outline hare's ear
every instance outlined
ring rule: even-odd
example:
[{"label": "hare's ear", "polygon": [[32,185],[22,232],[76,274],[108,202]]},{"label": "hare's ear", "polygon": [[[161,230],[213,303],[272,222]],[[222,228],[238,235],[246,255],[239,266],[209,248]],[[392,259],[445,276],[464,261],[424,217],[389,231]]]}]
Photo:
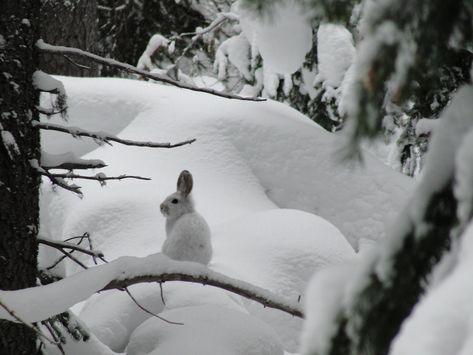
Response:
[{"label": "hare's ear", "polygon": [[180,175],[177,182],[177,191],[179,191],[183,196],[187,197],[190,193],[192,191],[193,185],[193,180],[192,176],[190,172],[186,170],[183,170]]}]

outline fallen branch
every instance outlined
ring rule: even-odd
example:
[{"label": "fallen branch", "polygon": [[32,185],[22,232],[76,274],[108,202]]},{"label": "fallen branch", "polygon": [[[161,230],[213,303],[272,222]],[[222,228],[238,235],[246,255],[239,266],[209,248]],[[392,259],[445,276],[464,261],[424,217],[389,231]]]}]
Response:
[{"label": "fallen branch", "polygon": [[181,88],[193,91],[202,92],[229,99],[233,99],[249,101],[264,101],[267,99],[257,98],[244,97],[228,93],[223,93],[212,89],[204,88],[200,88],[196,86],[184,84],[184,83],[174,80],[166,76],[147,72],[148,71],[141,70],[129,64],[123,63],[116,60],[99,56],[76,48],[61,46],[57,46],[46,43],[40,39],[35,43],[40,52],[62,55],[66,54],[82,56],[101,64],[111,66],[130,73],[138,74],[144,77],[157,81],[169,84]]},{"label": "fallen branch", "polygon": [[46,130],[51,130],[66,133],[71,135],[74,137],[89,137],[103,143],[110,144],[111,141],[126,145],[133,146],[156,148],[173,148],[189,144],[191,144],[197,140],[195,139],[191,139],[184,141],[172,144],[173,143],[160,143],[141,141],[137,141],[122,139],[110,134],[103,132],[95,132],[82,129],[75,127],[68,127],[56,124],[33,121],[33,126]]}]

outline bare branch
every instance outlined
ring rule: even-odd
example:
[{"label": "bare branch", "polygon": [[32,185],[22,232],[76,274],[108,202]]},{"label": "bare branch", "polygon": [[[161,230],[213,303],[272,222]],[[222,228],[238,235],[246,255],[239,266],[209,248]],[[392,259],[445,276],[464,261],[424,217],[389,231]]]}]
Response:
[{"label": "bare branch", "polygon": [[69,56],[65,55],[62,56],[72,64],[82,69],[91,70],[93,69],[91,67],[80,64],[72,60]]},{"label": "bare branch", "polygon": [[69,179],[77,179],[94,180],[99,182],[103,182],[109,180],[135,179],[141,180],[145,180],[147,181],[152,179],[150,178],[145,177],[130,175],[121,175],[117,176],[109,177],[102,173],[97,174],[93,176],[80,175],[71,173],[61,174],[55,173],[53,174],[49,173],[52,177],[62,179],[68,178]]},{"label": "bare branch", "polygon": [[212,89],[204,88],[200,88],[192,85],[188,85],[170,78],[166,76],[148,72],[137,68],[129,64],[120,62],[113,59],[102,57],[76,48],[61,46],[56,46],[45,43],[41,38],[36,44],[37,48],[41,51],[47,53],[62,55],[66,54],[82,56],[101,64],[111,66],[130,73],[134,73],[153,80],[169,84],[178,87],[194,91],[202,92],[230,99],[235,99],[249,101],[264,101],[267,99],[261,98],[242,97],[234,94],[224,93]]},{"label": "bare branch", "polygon": [[33,126],[37,127],[41,129],[57,131],[70,134],[74,137],[90,137],[100,142],[110,144],[110,141],[116,142],[124,145],[145,147],[156,148],[173,148],[189,144],[191,144],[196,141],[196,139],[192,139],[172,144],[173,143],[160,143],[141,141],[135,141],[118,138],[119,137],[103,132],[96,132],[85,130],[75,127],[68,127],[56,124],[33,121]]},{"label": "bare branch", "polygon": [[60,252],[64,254],[64,256],[65,256],[70,259],[74,262],[80,266],[84,269],[88,269],[88,267],[70,253],[61,248],[57,248]]},{"label": "bare branch", "polygon": [[66,174],[62,174],[63,176],[57,176],[61,174],[50,174],[49,171],[39,166],[35,166],[39,174],[45,176],[50,180],[53,185],[56,185],[67,190],[75,193],[81,197],[83,196],[82,191],[81,193],[80,187],[74,184],[70,185],[66,183],[63,179],[63,177],[67,175]]},{"label": "bare branch", "polygon": [[61,250],[68,249],[75,250],[93,257],[103,257],[103,253],[100,251],[91,250],[83,248],[75,244],[70,243],[66,242],[57,241],[44,238],[37,238],[38,242],[38,243],[43,244],[56,249]]},{"label": "bare branch", "polygon": [[166,273],[155,275],[144,275],[122,280],[113,280],[100,291],[103,291],[113,289],[122,289],[137,283],[150,282],[182,281],[202,284],[217,287],[226,290],[257,302],[266,307],[280,310],[297,317],[303,318],[304,317],[302,309],[298,307],[289,305],[274,298],[252,291],[249,287],[241,286],[242,282],[241,281],[233,283],[225,281],[223,281],[208,275],[193,275],[175,272],[177,273]]}]

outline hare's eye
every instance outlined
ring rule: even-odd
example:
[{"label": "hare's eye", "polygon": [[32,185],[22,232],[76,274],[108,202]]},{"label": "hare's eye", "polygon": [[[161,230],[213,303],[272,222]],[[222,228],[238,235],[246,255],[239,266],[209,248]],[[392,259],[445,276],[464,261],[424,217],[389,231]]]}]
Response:
[{"label": "hare's eye", "polygon": [[171,201],[173,204],[177,204],[178,203],[178,199],[174,199]]}]

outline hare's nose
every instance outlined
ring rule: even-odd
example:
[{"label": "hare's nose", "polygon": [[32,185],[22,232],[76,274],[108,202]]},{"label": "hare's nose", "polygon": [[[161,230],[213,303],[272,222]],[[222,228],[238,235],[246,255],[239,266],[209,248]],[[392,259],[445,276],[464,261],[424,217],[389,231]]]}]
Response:
[{"label": "hare's nose", "polygon": [[161,203],[160,206],[160,210],[163,211],[165,207],[163,203]]}]

